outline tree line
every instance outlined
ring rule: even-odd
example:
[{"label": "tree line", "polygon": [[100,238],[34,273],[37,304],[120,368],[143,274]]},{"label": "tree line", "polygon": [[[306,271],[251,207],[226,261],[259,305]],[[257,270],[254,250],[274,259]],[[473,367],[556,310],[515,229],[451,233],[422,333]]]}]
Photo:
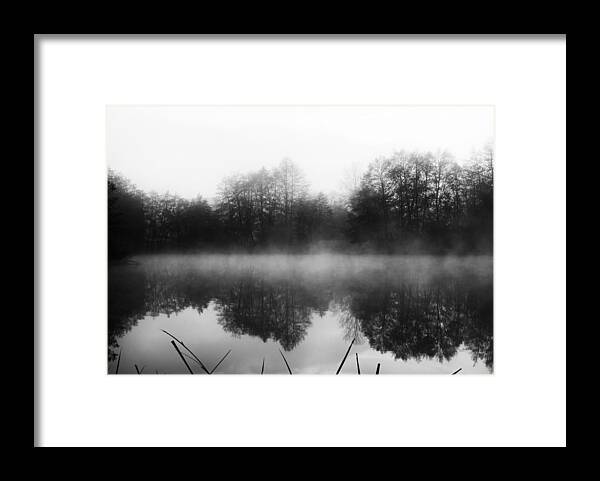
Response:
[{"label": "tree line", "polygon": [[408,251],[421,250],[491,251],[493,238],[493,151],[490,145],[474,154],[465,165],[458,164],[448,152],[426,153],[400,151],[387,158],[380,158],[371,163],[362,178],[361,184],[350,196],[348,212],[349,237],[353,243],[370,243],[379,248],[397,248]]},{"label": "tree line", "polygon": [[275,168],[228,176],[220,183],[216,200],[211,203],[199,196],[191,201],[172,194],[145,193],[121,175],[109,169],[108,176],[108,214],[109,258],[119,258],[142,252],[197,250],[253,250],[270,249],[300,252],[315,247],[331,250],[388,252],[392,253],[429,252],[491,252],[493,229],[493,152],[490,146],[473,155],[467,163],[460,165],[449,153],[413,152],[400,151],[390,156],[373,160],[357,183],[350,187],[343,198],[331,198],[323,193],[312,194],[300,168],[289,159],[285,159]]}]

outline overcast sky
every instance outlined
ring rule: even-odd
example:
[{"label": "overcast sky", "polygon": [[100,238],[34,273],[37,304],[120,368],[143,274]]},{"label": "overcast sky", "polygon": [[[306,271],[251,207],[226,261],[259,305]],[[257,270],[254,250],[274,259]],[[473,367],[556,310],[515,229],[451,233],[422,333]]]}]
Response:
[{"label": "overcast sky", "polygon": [[288,157],[300,166],[313,192],[340,192],[352,169],[363,169],[376,157],[389,155],[398,150],[448,150],[461,161],[494,138],[494,112],[491,106],[447,107],[400,106],[396,107],[320,107],[144,106],[108,106],[107,111],[107,165],[123,174],[145,191],[172,192],[191,199],[199,194],[210,200],[215,196],[219,182],[227,175],[276,166],[283,158]]}]

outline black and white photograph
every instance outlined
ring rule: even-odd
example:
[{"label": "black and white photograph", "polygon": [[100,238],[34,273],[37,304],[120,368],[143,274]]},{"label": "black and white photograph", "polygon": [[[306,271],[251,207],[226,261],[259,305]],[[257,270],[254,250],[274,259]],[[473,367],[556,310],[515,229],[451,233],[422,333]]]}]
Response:
[{"label": "black and white photograph", "polygon": [[489,106],[267,106],[111,106],[107,108],[108,290],[108,372],[112,374],[487,374],[493,372],[493,235],[494,110]]},{"label": "black and white photograph", "polygon": [[566,447],[566,34],[35,34],[34,46],[34,447]]}]

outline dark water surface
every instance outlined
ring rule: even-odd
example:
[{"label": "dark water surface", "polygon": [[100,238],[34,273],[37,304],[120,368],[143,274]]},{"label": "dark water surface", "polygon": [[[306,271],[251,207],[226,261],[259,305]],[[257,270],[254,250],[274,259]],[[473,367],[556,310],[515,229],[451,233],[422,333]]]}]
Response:
[{"label": "dark water surface", "polygon": [[[115,373],[120,351],[119,374],[136,374],[136,365],[143,374],[190,373],[163,329],[177,337],[211,370],[226,353],[230,351],[214,373],[260,373],[264,362],[264,374],[288,374],[281,349],[294,374],[311,373],[335,374],[351,342],[355,340],[340,374],[357,374],[357,355],[362,374],[374,374],[379,363],[381,374],[400,373],[422,373],[449,374],[461,368],[460,374],[493,372],[493,305],[492,258],[488,256],[463,257],[407,256],[280,255],[224,256],[214,255],[162,255],[136,257],[133,263],[109,266],[108,373]],[[204,373],[198,363],[189,357],[183,357],[195,373]]]}]

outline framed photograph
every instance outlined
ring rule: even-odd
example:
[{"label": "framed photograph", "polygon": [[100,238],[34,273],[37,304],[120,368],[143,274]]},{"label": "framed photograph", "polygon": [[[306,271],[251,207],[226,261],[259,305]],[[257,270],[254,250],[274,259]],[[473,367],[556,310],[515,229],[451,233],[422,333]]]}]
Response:
[{"label": "framed photograph", "polygon": [[108,372],[112,374],[390,374],[415,373],[450,374],[491,373],[493,369],[493,216],[494,110],[489,106],[129,106],[107,106],[108,298]]},{"label": "framed photograph", "polygon": [[[566,446],[566,36],[251,36],[36,36],[34,43],[36,169],[34,446]],[[353,421],[363,411],[366,423]]]}]

